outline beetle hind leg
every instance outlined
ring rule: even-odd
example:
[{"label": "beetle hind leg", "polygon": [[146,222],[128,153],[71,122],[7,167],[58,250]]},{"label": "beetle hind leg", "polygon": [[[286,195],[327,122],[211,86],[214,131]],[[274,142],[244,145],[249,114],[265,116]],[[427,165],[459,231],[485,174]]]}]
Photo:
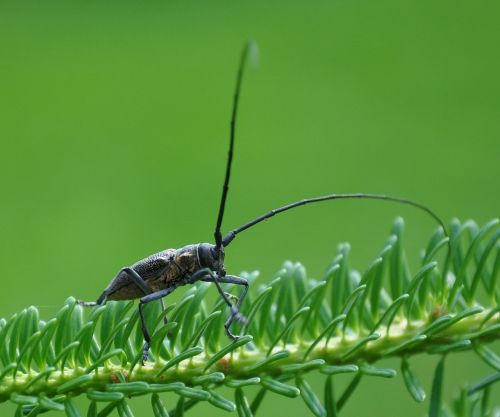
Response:
[{"label": "beetle hind leg", "polygon": [[117,290],[116,285],[117,282],[122,273],[125,273],[132,281],[145,295],[150,294],[153,292],[147,285],[143,279],[133,268],[129,267],[123,267],[118,273],[108,286],[99,297],[95,302],[87,302],[78,300],[78,304],[87,307],[91,307],[105,304],[109,296],[113,294]]},{"label": "beetle hind leg", "polygon": [[108,292],[105,290],[99,297],[95,302],[88,302],[80,300],[77,300],[77,304],[82,306],[85,307],[91,307],[103,305],[106,303]]}]

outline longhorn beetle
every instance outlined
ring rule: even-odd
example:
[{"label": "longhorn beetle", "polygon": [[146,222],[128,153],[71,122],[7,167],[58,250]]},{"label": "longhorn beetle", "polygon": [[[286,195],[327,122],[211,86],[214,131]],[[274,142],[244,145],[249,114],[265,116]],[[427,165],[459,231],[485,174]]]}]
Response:
[{"label": "longhorn beetle", "polygon": [[[147,360],[151,341],[144,314],[144,307],[147,303],[161,299],[174,291],[177,287],[201,281],[214,283],[220,295],[230,309],[230,315],[224,325],[225,332],[230,339],[235,340],[239,337],[231,332],[231,325],[236,320],[245,324],[245,319],[240,313],[240,308],[249,287],[247,280],[241,277],[226,274],[224,267],[225,249],[238,234],[275,215],[302,205],[336,199],[368,199],[387,200],[412,206],[426,212],[438,222],[446,234],[446,229],[442,221],[435,213],[425,206],[407,199],[388,195],[357,193],[349,194],[334,194],[304,199],[270,211],[229,232],[223,238],[221,230],[230,179],[235,133],[235,128],[243,73],[247,59],[253,44],[249,41],[243,49],[238,69],[231,116],[229,148],[224,181],[214,236],[215,244],[205,243],[191,244],[178,249],[167,249],[152,255],[120,270],[116,276],[95,302],[78,302],[84,306],[102,305],[108,300],[127,300],[139,298],[139,312],[145,344],[143,350],[142,361]],[[228,283],[243,286],[243,290],[235,305],[221,287],[221,283]]]}]

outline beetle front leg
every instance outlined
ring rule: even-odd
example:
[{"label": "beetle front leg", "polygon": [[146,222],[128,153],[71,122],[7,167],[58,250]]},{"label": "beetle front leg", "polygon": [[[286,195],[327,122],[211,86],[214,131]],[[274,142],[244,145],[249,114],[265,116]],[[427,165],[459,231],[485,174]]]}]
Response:
[{"label": "beetle front leg", "polygon": [[[214,276],[216,274],[211,274],[210,276],[202,278],[201,280],[207,282],[214,282],[220,289],[220,283],[228,283],[238,285],[243,285],[244,289],[235,306],[229,304],[231,308],[231,313],[228,319],[224,325],[225,330],[228,337],[233,340],[236,340],[240,337],[235,335],[230,331],[230,327],[235,320],[236,320],[242,323],[246,323],[246,318],[240,314],[240,309],[241,305],[248,291],[249,285],[247,280],[238,276],[226,275],[224,277]],[[229,299],[221,289],[221,290],[224,294],[224,298],[228,303]]]},{"label": "beetle front leg", "polygon": [[[197,281],[203,281],[215,283],[218,291],[227,305],[233,310],[237,312],[234,308],[232,303],[228,296],[228,294],[224,291],[220,285],[220,282],[226,282],[221,280],[221,278],[216,275],[211,269],[207,268],[203,268],[198,270],[192,274],[185,276],[185,282],[189,284],[193,284]],[[205,279],[209,277],[209,279]]]},{"label": "beetle front leg", "polygon": [[230,300],[233,304],[238,302],[239,301],[239,297],[235,295],[228,292],[224,291],[225,296]]},{"label": "beetle front leg", "polygon": [[[244,298],[248,290],[248,283],[244,278],[228,275],[222,277],[216,274],[215,272],[208,268],[203,268],[190,275],[186,276],[186,282],[191,284],[198,280],[208,282],[215,283],[216,286],[219,293],[225,302],[231,309],[231,314],[225,325],[226,334],[230,339],[235,340],[239,338],[239,337],[233,334],[229,329],[230,326],[235,319],[242,323],[246,323],[245,317],[240,314],[239,309]],[[235,307],[229,298],[228,294],[221,287],[220,283],[232,283],[238,285],[244,285],[245,287],[242,295],[238,300]]]},{"label": "beetle front leg", "polygon": [[190,283],[199,280],[207,282],[215,283],[217,289],[219,293],[227,305],[230,307],[233,314],[236,315],[239,313],[237,309],[239,307],[234,307],[230,299],[230,295],[222,289],[220,283],[234,283],[233,281],[229,281],[224,278],[226,277],[221,277],[209,268],[204,268],[195,272],[193,275],[189,276],[188,281]]}]

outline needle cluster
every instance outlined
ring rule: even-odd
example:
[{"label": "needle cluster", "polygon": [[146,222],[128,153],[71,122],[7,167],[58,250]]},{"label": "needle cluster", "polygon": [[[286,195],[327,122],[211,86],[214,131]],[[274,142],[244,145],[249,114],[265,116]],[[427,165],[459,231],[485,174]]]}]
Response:
[{"label": "needle cluster", "polygon": [[[0,319],[0,402],[10,401],[18,405],[16,416],[34,416],[49,409],[63,411],[70,417],[83,416],[72,399],[83,394],[89,399],[87,417],[105,417],[116,409],[121,417],[132,417],[133,397],[149,395],[155,417],[180,416],[202,401],[229,412],[236,411],[240,417],[254,416],[268,394],[302,398],[314,417],[338,416],[363,377],[393,378],[398,370],[376,367],[376,361],[389,357],[400,357],[403,379],[411,397],[417,401],[425,400],[426,392],[411,366],[412,355],[423,353],[441,356],[431,389],[429,416],[442,416],[441,395],[445,356],[456,351],[473,350],[479,358],[493,368],[494,373],[464,390],[447,415],[490,415],[489,387],[500,378],[500,359],[487,344],[500,338],[500,295],[498,281],[500,261],[500,227],[497,219],[480,228],[473,222],[451,221],[450,239],[438,228],[422,253],[420,267],[411,273],[402,245],[404,222],[399,218],[394,222],[390,236],[373,262],[360,273],[349,266],[349,244],[339,244],[337,253],[321,279],[310,278],[301,264],[289,262],[270,280],[258,281],[256,273],[246,274],[252,287],[241,311],[249,321],[238,329],[242,337],[233,343],[222,333],[226,312],[221,300],[210,306],[206,297],[210,284],[199,282],[186,291],[181,301],[162,310],[159,302],[147,306],[148,328],[154,329],[149,361],[141,366],[143,339],[134,302],[111,302],[87,312],[72,298],[68,299],[53,319],[41,320],[37,308],[29,307],[7,320]],[[334,393],[335,376],[341,373],[352,373],[352,381],[343,393]],[[324,374],[324,390],[320,393],[314,391],[306,380],[313,373]],[[223,386],[233,389],[233,398],[223,397],[217,390]],[[245,392],[248,386],[258,386],[257,395],[250,400]],[[226,285],[226,291],[238,290]]]}]

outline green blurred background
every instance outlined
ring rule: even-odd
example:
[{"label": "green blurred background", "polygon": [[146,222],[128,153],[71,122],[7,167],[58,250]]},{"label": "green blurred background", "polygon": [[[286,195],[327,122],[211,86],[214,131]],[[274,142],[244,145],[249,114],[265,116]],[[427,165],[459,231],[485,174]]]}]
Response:
[{"label": "green blurred background", "polygon": [[[500,94],[499,22],[500,4],[496,1],[290,1],[271,1],[25,2],[0,2],[0,176],[1,180],[0,251],[2,270],[0,316],[5,317],[33,303],[48,319],[68,296],[93,300],[121,267],[158,250],[212,239],[224,171],[233,86],[239,53],[245,39],[255,39],[260,49],[259,65],[246,72],[238,124],[234,169],[224,225],[226,231],[266,211],[301,198],[335,192],[375,192],[404,196],[426,204],[447,220],[473,218],[482,223],[499,214]],[[353,245],[352,264],[362,270],[383,246],[394,216],[403,215],[407,223],[406,248],[413,263],[435,227],[433,220],[413,209],[383,202],[342,201],[299,209],[240,235],[226,252],[228,271],[259,270],[266,283],[285,259],[301,260],[312,276],[319,276],[333,256],[337,243],[348,240]],[[414,403],[398,378],[388,381],[365,381],[345,410],[343,417],[374,415],[422,416],[428,406]],[[459,386],[489,372],[475,359],[461,353],[447,363],[447,398],[451,398]],[[307,415],[301,400],[272,399],[265,402],[260,416]],[[415,358],[423,383],[429,388],[435,358]],[[152,415],[148,405],[138,400],[131,403],[138,415]],[[217,409],[201,406],[190,415],[219,415]],[[3,403],[1,416],[13,410]]]}]

